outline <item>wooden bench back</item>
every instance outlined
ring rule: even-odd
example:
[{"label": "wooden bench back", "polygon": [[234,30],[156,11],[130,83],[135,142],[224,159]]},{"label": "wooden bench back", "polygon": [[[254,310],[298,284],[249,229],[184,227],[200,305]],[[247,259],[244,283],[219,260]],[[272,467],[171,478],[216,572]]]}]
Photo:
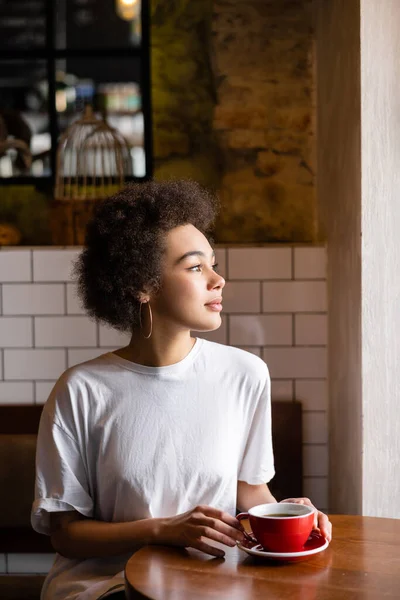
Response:
[{"label": "wooden bench back", "polygon": [[[52,552],[49,538],[33,531],[30,525],[30,514],[34,491],[36,438],[42,409],[42,405],[0,405],[0,552]],[[269,485],[272,492],[279,501],[286,497],[302,495],[302,443],[301,404],[297,402],[272,402],[273,439],[276,475]]]}]

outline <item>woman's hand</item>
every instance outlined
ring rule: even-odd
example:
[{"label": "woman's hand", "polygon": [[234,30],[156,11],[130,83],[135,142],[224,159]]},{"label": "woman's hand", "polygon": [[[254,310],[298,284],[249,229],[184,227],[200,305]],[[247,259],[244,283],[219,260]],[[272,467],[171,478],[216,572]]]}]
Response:
[{"label": "woman's hand", "polygon": [[332,538],[332,524],[329,520],[328,516],[317,509],[312,503],[309,498],[290,498],[280,501],[284,503],[289,502],[300,504],[304,504],[310,506],[315,509],[315,513],[314,524],[313,529],[319,532],[330,542]]},{"label": "woman's hand", "polygon": [[161,519],[161,525],[156,537],[156,543],[195,548],[216,557],[223,557],[225,553],[222,549],[210,545],[206,540],[213,540],[231,547],[235,546],[237,541],[243,542],[245,538],[238,520],[227,513],[212,507],[206,506],[197,506],[192,510],[174,517]]}]

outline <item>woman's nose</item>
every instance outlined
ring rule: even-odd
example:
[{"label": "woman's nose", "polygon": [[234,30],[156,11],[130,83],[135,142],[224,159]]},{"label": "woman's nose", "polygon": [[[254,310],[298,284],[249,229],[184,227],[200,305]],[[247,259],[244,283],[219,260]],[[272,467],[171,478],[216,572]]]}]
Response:
[{"label": "woman's nose", "polygon": [[217,273],[214,272],[214,276],[213,280],[210,283],[210,288],[213,289],[222,289],[225,285],[225,280],[222,276]]}]

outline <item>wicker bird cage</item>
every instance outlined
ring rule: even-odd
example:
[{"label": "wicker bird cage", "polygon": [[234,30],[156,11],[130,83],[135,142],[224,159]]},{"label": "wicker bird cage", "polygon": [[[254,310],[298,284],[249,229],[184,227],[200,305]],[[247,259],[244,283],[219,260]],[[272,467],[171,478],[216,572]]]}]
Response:
[{"label": "wicker bird cage", "polygon": [[131,174],[131,160],[129,147],[123,136],[104,121],[95,116],[90,106],[87,106],[83,117],[72,124],[61,137],[57,152],[56,177],[54,198],[51,209],[51,224],[53,245],[83,245],[85,237],[86,224],[92,215],[95,204],[114,194],[124,186],[126,176]]}]

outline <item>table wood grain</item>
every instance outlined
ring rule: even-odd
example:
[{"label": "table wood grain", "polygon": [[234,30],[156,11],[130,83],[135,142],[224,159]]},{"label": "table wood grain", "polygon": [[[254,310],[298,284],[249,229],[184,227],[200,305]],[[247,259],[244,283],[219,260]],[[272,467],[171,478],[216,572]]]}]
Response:
[{"label": "table wood grain", "polygon": [[290,600],[363,600],[400,599],[400,520],[354,516],[335,515],[330,517],[333,524],[333,540],[326,550],[300,563],[274,563],[250,556],[237,548],[224,547],[226,554],[224,559],[214,558],[195,550],[161,546],[148,546],[135,553],[128,561],[125,572],[126,594],[130,600],[146,599],[157,600]]}]

